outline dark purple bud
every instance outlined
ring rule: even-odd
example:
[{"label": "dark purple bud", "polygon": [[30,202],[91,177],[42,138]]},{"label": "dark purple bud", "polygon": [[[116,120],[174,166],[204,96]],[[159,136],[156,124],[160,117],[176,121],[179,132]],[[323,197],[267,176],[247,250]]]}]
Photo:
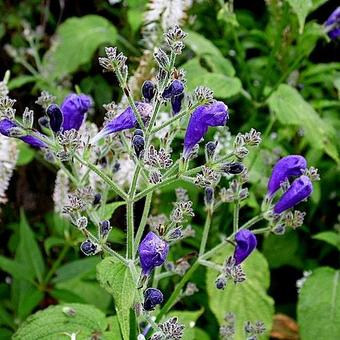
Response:
[{"label": "dark purple bud", "polygon": [[163,302],[163,295],[161,291],[155,288],[149,288],[145,290],[144,295],[144,302],[143,306],[146,311],[149,311],[154,310],[155,307]]},{"label": "dark purple bud", "polygon": [[238,231],[235,236],[236,245],[234,253],[235,265],[239,265],[240,264],[250,255],[252,251],[256,248],[257,242],[256,236],[250,231],[248,229],[244,229],[239,231]]},{"label": "dark purple bud", "polygon": [[226,287],[226,282],[227,284],[226,278],[224,276],[220,276],[216,279],[215,284],[216,288],[222,290]]},{"label": "dark purple bud", "polygon": [[145,144],[145,142],[144,137],[143,137],[139,135],[135,135],[132,140],[132,144],[136,154],[137,158],[141,158],[140,157],[144,150]]},{"label": "dark purple bud", "polygon": [[288,189],[274,206],[274,213],[279,214],[286,210],[291,208],[310,196],[313,190],[312,183],[308,176],[303,175],[293,181],[293,182]]},{"label": "dark purple bud", "polygon": [[228,107],[224,103],[220,101],[213,102],[215,103],[200,106],[196,108],[191,117],[188,126],[184,140],[184,151],[183,155],[186,159],[194,147],[204,136],[208,130],[208,126],[224,126],[229,118],[228,111]]},{"label": "dark purple bud", "polygon": [[64,118],[62,126],[64,131],[70,130],[72,129],[79,130],[85,118],[85,114],[89,109],[92,104],[92,101],[90,97],[83,94],[79,95],[75,94],[69,94],[64,100],[61,106],[61,110],[63,114],[63,118]]},{"label": "dark purple bud", "polygon": [[[92,140],[91,143],[94,143],[106,136],[113,133],[133,128],[137,126],[137,119],[131,107],[129,107],[123,111],[123,112],[112,119]],[[138,102],[136,105],[144,121],[147,121],[151,113],[152,109],[152,105],[145,103]]]},{"label": "dark purple bud", "polygon": [[47,115],[49,119],[49,123],[51,128],[53,132],[59,132],[63,123],[63,115],[59,107],[55,104],[50,104],[52,105],[49,105],[46,111]]},{"label": "dark purple bud", "polygon": [[49,120],[47,116],[43,116],[39,118],[38,121],[39,124],[42,129],[44,128],[48,128],[49,126]]},{"label": "dark purple bud", "polygon": [[204,193],[204,201],[206,206],[211,206],[214,202],[214,189],[210,187],[206,187]]},{"label": "dark purple bud", "polygon": [[85,241],[81,243],[80,248],[83,253],[87,256],[94,255],[96,253],[97,247],[96,245],[89,240],[85,240]]},{"label": "dark purple bud", "polygon": [[144,137],[144,132],[140,129],[136,129],[134,132],[134,136],[137,135]]},{"label": "dark purple bud", "polygon": [[140,244],[138,249],[139,253],[140,261],[143,273],[148,276],[152,270],[157,266],[162,265],[165,261],[168,254],[169,248],[168,243],[163,240],[154,233],[153,232],[149,232]]},{"label": "dark purple bud", "polygon": [[182,101],[184,97],[184,93],[180,94],[181,95],[171,97],[171,103],[173,115],[175,115],[179,113],[181,111]]},{"label": "dark purple bud", "polygon": [[93,203],[93,205],[96,205],[100,203],[101,199],[101,195],[100,193],[96,193],[94,196]]},{"label": "dark purple bud", "polygon": [[237,162],[234,162],[230,163],[226,163],[221,166],[221,170],[229,174],[235,174],[233,175],[241,174],[244,170],[244,165],[241,163]]},{"label": "dark purple bud", "polygon": [[148,80],[144,82],[142,88],[142,94],[144,98],[147,102],[150,102],[153,98],[155,94],[155,86],[153,82],[149,80]]},{"label": "dark purple bud", "polygon": [[340,6],[336,8],[329,17],[324,24],[325,27],[328,35],[331,39],[335,40],[336,39],[340,36]]},{"label": "dark purple bud", "polygon": [[101,237],[105,238],[109,233],[112,228],[111,224],[110,226],[110,222],[109,220],[105,220],[101,222],[100,223],[100,233]]},{"label": "dark purple bud", "polygon": [[297,155],[289,155],[279,160],[275,165],[272,171],[271,177],[268,182],[268,195],[271,196],[280,188],[281,183],[293,176],[297,176],[301,175],[303,170],[306,169],[307,163],[304,157]]},{"label": "dark purple bud", "polygon": [[[10,130],[14,128],[18,127],[16,123],[7,118],[5,118],[0,121],[0,133],[5,136],[10,137]],[[19,137],[18,138],[28,144],[36,148],[46,148],[49,146],[48,145],[39,139],[35,137],[30,135],[29,135]]]},{"label": "dark purple bud", "polygon": [[184,89],[184,87],[183,83],[179,80],[175,79],[169,86],[164,89],[162,96],[165,99],[169,99],[175,96],[177,96],[183,93]]}]

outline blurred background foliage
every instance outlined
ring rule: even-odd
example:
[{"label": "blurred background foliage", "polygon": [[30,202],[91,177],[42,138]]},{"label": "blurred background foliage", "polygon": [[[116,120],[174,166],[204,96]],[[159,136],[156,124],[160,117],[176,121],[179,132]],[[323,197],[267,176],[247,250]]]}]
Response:
[{"label": "blurred background foliage", "polygon": [[[268,276],[269,294],[275,301],[275,314],[282,313],[296,320],[298,298],[296,282],[305,270],[316,270],[310,290],[317,284],[322,291],[333,277],[331,268],[315,269],[324,266],[339,268],[340,250],[339,213],[340,77],[339,42],[329,40],[321,25],[335,8],[335,1],[318,0],[308,1],[278,0],[230,1],[196,0],[188,10],[184,26],[188,34],[185,50],[177,64],[186,69],[187,91],[193,90],[197,85],[205,85],[214,90],[215,97],[226,102],[230,110],[229,128],[233,135],[254,128],[263,133],[261,150],[250,155],[247,166],[250,170],[251,194],[242,210],[241,221],[245,221],[258,213],[271,167],[280,156],[300,153],[321,173],[321,181],[316,183],[311,202],[305,204],[307,213],[304,226],[283,236],[271,235],[260,241],[259,250],[264,254],[269,266]],[[8,69],[11,73],[9,87],[19,113],[27,106],[35,109],[37,117],[44,114],[34,102],[43,89],[55,95],[59,104],[65,95],[77,88],[94,98],[95,106],[89,118],[101,125],[104,113],[103,104],[122,99],[116,79],[102,71],[97,61],[98,55],[103,55],[103,46],[114,45],[129,57],[130,75],[137,69],[139,77],[132,88],[139,97],[139,87],[143,81],[152,77],[153,64],[148,54],[150,47],[143,37],[144,13],[149,2],[144,0],[104,1],[65,1],[35,0],[19,1],[1,0],[0,5],[1,20],[0,25],[0,79]],[[0,266],[3,270],[0,286],[0,338],[8,338],[32,312],[60,302],[86,303],[94,305],[107,315],[113,310],[111,298],[96,282],[95,266],[101,260],[97,257],[85,258],[78,252],[79,236],[67,222],[54,213],[52,199],[55,171],[43,163],[40,155],[25,145],[20,143],[20,156],[8,192],[8,203],[1,206],[1,246]],[[211,301],[217,301],[205,280],[210,274],[202,267],[192,278],[201,291],[189,298],[183,298],[176,309],[205,312],[190,317],[197,319],[198,331],[191,338],[207,339],[218,331],[219,314]],[[191,222],[199,238],[204,216],[202,192],[193,186],[183,183],[194,203],[196,215]],[[209,243],[214,244],[219,234],[231,229],[232,211],[225,206],[217,211]],[[124,207],[112,206],[114,228],[109,240],[119,249],[124,243]],[[175,186],[168,186],[153,200],[152,214],[169,213],[172,207]],[[303,311],[313,291],[302,294],[300,326],[305,339],[312,339],[309,324],[319,317],[322,311],[314,311],[310,317]],[[291,339],[298,338],[294,320],[275,318],[274,331]],[[181,247],[175,247],[173,254],[183,255],[198,248],[198,241],[189,238]],[[172,287],[175,279],[169,278],[161,282],[161,288]],[[182,140],[176,139],[174,150],[179,153]]]}]

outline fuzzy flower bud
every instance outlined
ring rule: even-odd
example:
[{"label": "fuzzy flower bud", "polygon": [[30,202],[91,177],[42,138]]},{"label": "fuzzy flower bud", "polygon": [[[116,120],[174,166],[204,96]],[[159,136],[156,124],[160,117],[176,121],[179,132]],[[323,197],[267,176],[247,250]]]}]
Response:
[{"label": "fuzzy flower bud", "polygon": [[154,233],[153,232],[149,232],[140,244],[138,249],[139,253],[140,261],[143,273],[148,276],[152,270],[157,266],[162,265],[165,261],[168,254],[169,249],[169,245]]},{"label": "fuzzy flower bud", "polygon": [[213,102],[214,103],[197,107],[193,113],[190,119],[184,140],[184,150],[183,155],[186,159],[194,147],[204,136],[208,130],[208,126],[224,126],[228,119],[228,107],[224,103],[220,101]]},{"label": "fuzzy flower bud", "polygon": [[144,150],[145,144],[145,140],[143,136],[137,134],[137,135],[135,134],[132,140],[132,144],[136,154],[137,158],[140,158]]},{"label": "fuzzy flower bud", "polygon": [[221,170],[226,173],[229,174],[235,174],[233,175],[241,174],[244,170],[244,165],[241,163],[237,162],[233,162],[231,163],[226,163],[221,166]]},{"label": "fuzzy flower bud", "polygon": [[282,196],[279,200],[274,207],[274,213],[279,214],[286,210],[291,208],[310,196],[313,190],[312,182],[307,176],[303,175],[293,181],[293,182],[286,192]]},{"label": "fuzzy flower bud", "polygon": [[250,231],[246,229],[245,229],[238,231],[235,236],[236,245],[234,253],[235,265],[238,265],[242,263],[252,252],[255,248],[256,248],[257,244],[256,236]]},{"label": "fuzzy flower bud", "polygon": [[48,115],[50,127],[53,132],[59,132],[63,123],[63,114],[57,104],[52,104],[50,105],[49,105],[46,111],[47,117]]},{"label": "fuzzy flower bud", "polygon": [[183,84],[180,80],[174,79],[168,87],[164,89],[162,96],[165,99],[169,99],[173,97],[178,96],[183,93],[184,89],[184,85]]},{"label": "fuzzy flower bud", "polygon": [[146,102],[151,102],[155,94],[155,86],[153,82],[149,80],[148,80],[144,82],[142,88],[142,94]]},{"label": "fuzzy flower bud", "polygon": [[304,169],[306,169],[307,163],[304,157],[297,155],[289,155],[279,160],[275,165],[272,171],[271,177],[268,182],[268,193],[270,197],[281,187],[281,183],[293,176],[297,176],[301,175]]},{"label": "fuzzy flower bud", "polygon": [[161,291],[155,288],[149,288],[145,290],[144,295],[144,302],[143,306],[146,311],[149,311],[154,310],[155,307],[163,302],[163,295]]},{"label": "fuzzy flower bud", "polygon": [[93,255],[96,254],[97,250],[97,245],[93,243],[89,240],[85,240],[85,241],[81,243],[80,248],[83,253],[87,256]]},{"label": "fuzzy flower bud", "polygon": [[181,95],[171,97],[171,103],[172,111],[173,115],[175,115],[179,113],[181,111],[182,101],[184,97],[184,93],[180,94]]}]

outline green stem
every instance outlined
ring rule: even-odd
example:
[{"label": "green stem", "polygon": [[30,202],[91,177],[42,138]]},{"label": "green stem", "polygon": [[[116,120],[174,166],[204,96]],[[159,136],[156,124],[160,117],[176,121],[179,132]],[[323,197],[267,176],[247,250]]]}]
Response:
[{"label": "green stem", "polygon": [[255,234],[261,234],[271,230],[271,227],[263,227],[265,228],[261,228],[251,231]]},{"label": "green stem", "polygon": [[59,267],[62,261],[66,255],[69,249],[70,249],[70,245],[67,243],[65,243],[64,246],[59,254],[57,259],[53,264],[46,276],[44,280],[45,285],[47,285],[56,271]]},{"label": "green stem", "polygon": [[238,230],[239,221],[239,217],[240,203],[239,199],[237,199],[234,204],[233,219],[233,234],[236,234]]},{"label": "green stem", "polygon": [[208,237],[212,219],[212,214],[213,214],[212,210],[208,209],[205,223],[203,231],[203,233],[200,246],[199,255],[200,256],[202,256],[204,254]]}]

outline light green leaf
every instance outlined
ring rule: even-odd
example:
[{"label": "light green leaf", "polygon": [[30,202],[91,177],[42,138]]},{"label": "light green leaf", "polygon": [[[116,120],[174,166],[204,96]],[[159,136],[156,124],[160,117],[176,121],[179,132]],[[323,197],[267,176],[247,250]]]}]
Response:
[{"label": "light green leaf", "polygon": [[20,262],[34,273],[39,282],[43,282],[43,276],[45,271],[45,267],[42,255],[35,238],[34,234],[30,228],[23,210],[20,210],[20,240],[18,250],[20,253]]},{"label": "light green leaf", "polygon": [[114,44],[117,37],[117,29],[106,19],[97,15],[88,15],[79,18],[73,17],[68,19],[58,27],[57,34],[57,41],[46,54],[44,58],[44,66],[51,74],[51,78],[58,78],[73,72],[77,70],[79,66],[90,61],[92,56],[95,51],[101,44],[106,43]]},{"label": "light green leaf", "polygon": [[34,275],[31,270],[24,265],[15,260],[9,259],[3,256],[0,256],[0,269],[6,272],[15,278],[19,279],[20,280],[26,280],[30,282],[34,281],[33,280]]},{"label": "light green leaf", "polygon": [[40,311],[34,314],[27,319],[13,336],[13,340],[38,340],[59,340],[67,337],[66,333],[70,334],[74,333],[77,334],[77,339],[89,339],[93,333],[97,333],[102,334],[106,329],[108,324],[104,314],[98,309],[86,304],[66,304],[64,305],[52,306],[42,311]]},{"label": "light green leaf", "polygon": [[24,85],[28,83],[33,82],[37,79],[36,78],[35,76],[26,75],[22,75],[12,79],[9,81],[8,86],[9,90],[11,91]]},{"label": "light green leaf", "polygon": [[98,212],[99,216],[101,220],[106,220],[111,218],[115,210],[119,207],[125,204],[125,202],[124,201],[120,201],[118,202],[114,202],[101,206],[101,207]]},{"label": "light green leaf", "polygon": [[130,333],[129,322],[130,314],[130,310],[133,305],[136,292],[136,287],[130,269],[118,261],[111,257],[106,257],[102,262],[97,265],[97,278],[101,286],[107,290],[113,297],[122,335],[124,340],[129,339]]},{"label": "light green leaf", "polygon": [[21,166],[25,165],[29,163],[34,159],[35,153],[36,151],[23,142],[19,141],[18,140],[18,144],[19,154],[18,159],[16,164],[19,166]]},{"label": "light green leaf", "polygon": [[305,24],[305,20],[309,12],[313,7],[313,1],[311,0],[287,0],[291,7],[294,12],[297,16],[299,24],[299,28],[300,34],[303,32],[304,24]]},{"label": "light green leaf", "polygon": [[206,54],[208,54],[223,57],[221,52],[220,51],[211,41],[207,39],[203,36],[195,32],[191,31],[187,31],[187,36],[185,40],[185,44],[192,50],[196,53],[195,54],[200,56]]},{"label": "light green leaf", "polygon": [[313,236],[313,239],[315,239],[323,241],[335,247],[340,251],[340,234],[333,231],[324,231],[326,232],[321,232]]},{"label": "light green leaf", "polygon": [[212,72],[221,74],[227,76],[232,77],[234,76],[236,72],[231,62],[227,59],[223,57],[216,55],[204,55],[203,58],[206,62],[208,66],[212,69]]},{"label": "light green leaf", "polygon": [[[219,273],[211,268],[207,269],[206,281],[207,291],[209,298],[209,304],[212,311],[216,317],[221,326],[224,322],[225,313],[231,312],[236,315],[236,334],[235,339],[242,339],[245,337],[244,330],[244,323],[247,321],[253,322],[260,320],[264,323],[267,331],[271,331],[272,319],[274,313],[273,302],[272,298],[266,292],[269,286],[269,274],[268,265],[263,255],[259,252],[255,251],[251,255],[242,265],[247,278],[245,282],[236,285],[229,281],[224,290],[218,290],[215,285],[215,281]],[[211,259],[214,262],[222,264],[228,256],[232,254],[233,250],[233,246],[227,246],[217,255]]]},{"label": "light green leaf", "polygon": [[318,339],[340,339],[340,271],[327,267],[322,267],[317,269],[309,276],[301,289],[298,302],[297,311],[300,335],[302,340],[316,340],[316,334]]},{"label": "light green leaf", "polygon": [[334,129],[324,121],[317,113],[309,103],[307,103],[297,90],[286,84],[281,84],[277,90],[273,93],[269,99],[269,104],[270,108],[275,114],[280,122],[285,125],[293,125],[301,127],[303,129],[306,140],[310,143],[313,148],[321,149],[337,162],[339,162],[339,158],[337,150],[333,142],[334,138]]},{"label": "light green leaf", "polygon": [[58,237],[52,236],[45,239],[44,243],[44,247],[47,254],[49,254],[51,248],[57,246],[61,246],[65,244],[65,239]]},{"label": "light green leaf", "polygon": [[165,316],[164,319],[165,320],[169,319],[171,317],[178,317],[178,321],[179,323],[184,325],[185,327],[184,331],[183,340],[194,340],[195,338],[195,325],[198,318],[203,314],[204,310],[203,308],[197,311],[172,311]]}]

